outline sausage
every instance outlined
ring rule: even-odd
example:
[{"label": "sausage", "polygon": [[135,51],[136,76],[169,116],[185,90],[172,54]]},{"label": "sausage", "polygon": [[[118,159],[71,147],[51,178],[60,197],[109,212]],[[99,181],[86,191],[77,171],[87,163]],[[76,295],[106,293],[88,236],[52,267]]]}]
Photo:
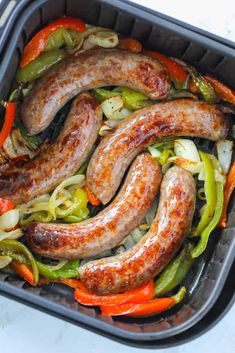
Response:
[{"label": "sausage", "polygon": [[83,91],[98,87],[116,85],[128,86],[132,88],[143,92],[151,98],[154,99],[166,97],[170,88],[170,80],[168,72],[162,65],[155,60],[143,55],[116,49],[111,50],[99,49],[94,49],[82,53],[77,56],[71,56],[65,59],[38,81],[24,101],[21,110],[21,117],[29,134],[37,134],[45,129],[50,123],[58,111],[66,102],[79,93]]},{"label": "sausage", "polygon": [[86,158],[97,138],[102,121],[102,112],[100,107],[91,94],[85,93],[74,100],[71,110],[61,131],[59,136],[55,142],[44,151],[30,161],[26,163],[21,167],[5,170],[0,176],[0,197],[5,197],[13,201],[17,204],[24,203],[37,196],[51,191],[61,182],[66,178],[73,175],[80,167]]},{"label": "sausage", "polygon": [[82,222],[73,224],[33,223],[29,225],[26,231],[26,238],[31,249],[38,254],[52,258],[59,259],[87,258],[98,254],[105,250],[110,249],[119,244],[124,237],[142,221],[158,190],[161,179],[161,169],[158,163],[147,153],[143,153],[136,158],[131,167],[125,182],[121,190],[114,201],[105,209],[96,216]]},{"label": "sausage", "polygon": [[135,112],[133,115],[118,125],[116,129],[104,138],[96,150],[90,161],[87,171],[87,182],[89,187],[98,198],[104,204],[108,203],[114,195],[128,166],[136,155],[145,147],[155,142],[171,136],[193,136],[205,138],[214,141],[225,138],[228,132],[228,122],[225,118],[219,107],[202,102],[189,99],[180,99],[173,101],[159,103]]},{"label": "sausage", "polygon": [[190,228],[194,212],[196,195],[195,184],[193,177],[187,171],[175,166],[167,171],[163,179],[160,191],[160,198],[158,210],[150,229],[137,245],[122,254],[108,258],[91,261],[80,267],[80,277],[83,284],[87,287],[89,291],[99,294],[118,293],[135,288],[148,281],[163,269],[168,263],[182,244],[185,235]]}]

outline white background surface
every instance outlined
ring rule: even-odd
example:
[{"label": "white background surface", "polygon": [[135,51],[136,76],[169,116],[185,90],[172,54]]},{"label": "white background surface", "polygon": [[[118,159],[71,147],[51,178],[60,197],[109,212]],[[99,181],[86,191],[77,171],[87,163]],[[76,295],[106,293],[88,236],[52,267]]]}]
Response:
[{"label": "white background surface", "polygon": [[[60,353],[68,352],[71,353],[79,352],[86,353],[111,353],[115,352],[130,353],[140,352],[139,349],[128,347],[112,341],[95,334],[62,321],[0,296],[0,352],[13,353],[18,352],[43,353],[41,352]],[[234,1],[227,0],[219,1],[202,1],[176,0],[178,1],[137,0],[136,2],[141,3],[154,9],[222,36],[231,40],[235,41],[235,5]],[[235,333],[234,329],[235,317],[235,305],[223,320],[207,334],[190,343],[177,347],[164,350],[165,353],[205,353],[216,352],[230,353],[235,351]]]}]

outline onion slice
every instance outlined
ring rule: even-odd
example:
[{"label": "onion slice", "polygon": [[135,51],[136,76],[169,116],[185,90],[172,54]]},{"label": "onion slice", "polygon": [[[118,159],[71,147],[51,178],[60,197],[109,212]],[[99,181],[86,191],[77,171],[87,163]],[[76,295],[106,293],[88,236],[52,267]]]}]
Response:
[{"label": "onion slice", "polygon": [[216,146],[218,155],[218,159],[223,172],[226,175],[228,173],[232,158],[233,148],[233,141],[227,140],[217,141]]}]

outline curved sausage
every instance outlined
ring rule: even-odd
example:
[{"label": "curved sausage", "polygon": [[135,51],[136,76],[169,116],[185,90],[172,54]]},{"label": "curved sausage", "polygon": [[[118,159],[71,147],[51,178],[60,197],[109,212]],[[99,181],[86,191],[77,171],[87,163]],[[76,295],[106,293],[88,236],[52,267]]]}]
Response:
[{"label": "curved sausage", "polygon": [[60,259],[87,258],[98,254],[119,244],[124,237],[142,221],[155,196],[160,184],[161,178],[161,169],[158,163],[147,153],[143,153],[136,158],[131,167],[125,182],[121,190],[114,201],[105,209],[96,216],[82,222],[73,224],[33,223],[28,226],[26,233],[26,238],[31,249],[35,252],[51,258]]},{"label": "curved sausage", "polygon": [[13,201],[17,204],[24,203],[37,196],[51,191],[61,182],[66,178],[73,175],[80,167],[86,158],[97,138],[99,129],[102,121],[102,112],[100,106],[94,99],[92,95],[88,93],[84,93],[73,101],[72,107],[60,134],[54,144],[30,161],[25,163],[22,167],[5,170],[0,176],[0,197],[5,197]]},{"label": "curved sausage", "polygon": [[217,106],[212,105],[199,101],[187,99],[181,99],[173,101],[160,103],[135,112],[131,117],[120,123],[116,129],[104,138],[97,148],[89,163],[87,171],[87,182],[90,188],[97,197],[104,204],[108,203],[114,195],[128,166],[135,156],[145,147],[155,142],[171,136],[193,136],[205,138],[214,141],[225,138],[228,132],[228,123],[223,114]]},{"label": "curved sausage", "polygon": [[194,213],[196,193],[194,179],[188,172],[178,167],[173,167],[167,171],[163,179],[160,192],[161,192],[157,214],[150,229],[137,245],[122,254],[108,258],[91,261],[83,265],[80,270],[81,281],[87,287],[89,291],[100,294],[115,293],[119,293],[137,287],[146,282],[162,270],[172,258],[181,245],[185,235],[191,225],[192,219]]},{"label": "curved sausage", "polygon": [[94,49],[82,53],[77,56],[72,56],[65,59],[36,83],[23,103],[21,111],[21,117],[28,132],[33,135],[43,131],[50,123],[61,107],[69,100],[80,92],[94,88],[103,86],[120,85],[129,87],[141,91],[153,99],[162,98],[166,97],[170,88],[170,80],[168,72],[162,65],[155,60],[143,55],[121,50]]}]

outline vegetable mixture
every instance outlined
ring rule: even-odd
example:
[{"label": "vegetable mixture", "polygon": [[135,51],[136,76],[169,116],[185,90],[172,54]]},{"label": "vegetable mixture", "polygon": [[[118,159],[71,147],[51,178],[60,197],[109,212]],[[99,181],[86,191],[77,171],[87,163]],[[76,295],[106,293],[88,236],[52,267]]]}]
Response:
[{"label": "vegetable mixture", "polygon": [[[225,228],[227,224],[227,214],[235,183],[235,163],[233,159],[233,142],[232,138],[216,142],[210,153],[200,148],[197,139],[173,137],[149,145],[146,150],[161,166],[163,175],[175,164],[192,174],[196,182],[197,192],[196,210],[192,225],[182,246],[170,262],[158,275],[139,287],[115,294],[98,295],[89,291],[80,280],[80,266],[92,259],[53,260],[33,255],[24,242],[24,228],[33,222],[76,223],[92,218],[104,208],[100,201],[86,183],[86,171],[95,146],[77,173],[67,178],[50,192],[40,195],[26,203],[15,205],[10,199],[0,198],[0,270],[5,271],[13,271],[32,286],[61,283],[74,289],[74,299],[83,305],[99,307],[103,316],[148,316],[166,311],[182,301],[186,294],[186,289],[182,283],[196,259],[206,251],[210,237],[213,237],[213,230],[217,227]],[[47,132],[34,136],[29,135],[20,119],[19,108],[21,103],[33,88],[39,78],[43,76],[65,58],[73,55],[78,56],[83,52],[92,48],[99,50],[99,48],[126,50],[135,53],[146,55],[158,61],[168,70],[171,80],[171,88],[167,97],[162,100],[152,100],[145,94],[127,87],[119,86],[100,87],[90,90],[101,108],[103,116],[102,125],[99,131],[98,144],[136,111],[160,102],[183,98],[205,101],[210,104],[220,104],[235,105],[235,91],[213,77],[199,73],[196,69],[178,60],[153,51],[144,50],[141,43],[133,38],[124,38],[109,29],[87,25],[79,19],[64,17],[52,22],[35,34],[25,47],[8,101],[1,103],[5,111],[0,136],[0,163],[1,173],[10,168],[20,168],[25,162],[44,152],[52,142]],[[158,201],[157,196],[144,218],[119,245],[94,257],[101,258],[124,253],[140,242],[151,226],[156,212]],[[60,124],[51,126],[58,131]]]}]

